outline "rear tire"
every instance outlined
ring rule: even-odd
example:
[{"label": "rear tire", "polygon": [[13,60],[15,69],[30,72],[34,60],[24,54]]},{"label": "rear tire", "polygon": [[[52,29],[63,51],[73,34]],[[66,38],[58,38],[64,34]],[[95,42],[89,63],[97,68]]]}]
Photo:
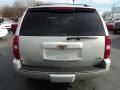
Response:
[{"label": "rear tire", "polygon": [[0,40],[3,40],[2,36],[1,38],[0,36]]},{"label": "rear tire", "polygon": [[117,34],[119,32],[116,30],[114,30],[114,34]]}]

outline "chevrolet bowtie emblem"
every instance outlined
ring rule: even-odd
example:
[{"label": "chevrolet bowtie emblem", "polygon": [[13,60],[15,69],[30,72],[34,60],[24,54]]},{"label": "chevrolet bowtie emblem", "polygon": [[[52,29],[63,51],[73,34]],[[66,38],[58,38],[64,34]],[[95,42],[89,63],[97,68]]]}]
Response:
[{"label": "chevrolet bowtie emblem", "polygon": [[64,44],[59,44],[61,45],[56,46],[62,50],[68,46]]}]

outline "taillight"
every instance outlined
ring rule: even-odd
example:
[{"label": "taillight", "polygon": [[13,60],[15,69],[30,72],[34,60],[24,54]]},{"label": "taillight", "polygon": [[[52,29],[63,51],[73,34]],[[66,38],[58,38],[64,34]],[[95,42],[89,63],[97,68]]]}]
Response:
[{"label": "taillight", "polygon": [[111,43],[110,36],[106,36],[105,39],[105,50],[104,55],[104,59],[108,59],[110,55],[111,47]]},{"label": "taillight", "polygon": [[14,56],[16,59],[20,59],[19,48],[19,37],[17,36],[15,36],[13,40],[13,52]]}]

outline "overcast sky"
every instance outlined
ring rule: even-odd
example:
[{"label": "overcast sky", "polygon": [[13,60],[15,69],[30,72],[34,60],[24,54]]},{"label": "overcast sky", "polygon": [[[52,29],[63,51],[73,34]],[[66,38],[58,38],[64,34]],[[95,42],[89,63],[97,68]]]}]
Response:
[{"label": "overcast sky", "polygon": [[[119,7],[120,3],[117,1],[120,1],[120,0],[75,0],[75,3],[81,3],[90,4],[88,5],[92,6],[96,8],[101,12],[109,10],[111,10],[111,6],[112,7],[114,2],[116,1],[116,3]],[[14,0],[0,0],[0,6],[3,6],[7,4],[13,4]],[[66,2],[72,2],[72,0],[39,0],[41,1],[48,2],[46,1],[53,2],[61,3]]]},{"label": "overcast sky", "polygon": [[7,4],[12,4],[14,0],[0,0],[0,6],[3,6]]}]

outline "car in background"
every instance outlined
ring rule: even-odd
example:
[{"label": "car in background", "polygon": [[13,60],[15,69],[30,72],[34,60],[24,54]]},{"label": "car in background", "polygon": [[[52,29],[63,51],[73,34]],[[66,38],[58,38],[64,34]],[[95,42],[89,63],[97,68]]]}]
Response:
[{"label": "car in background", "polygon": [[114,31],[113,29],[113,31],[116,35],[120,30],[120,13],[114,13],[113,16],[114,23],[113,26]]},{"label": "car in background", "polygon": [[7,36],[8,32],[8,30],[4,27],[1,25],[0,26],[0,38],[3,37]]},{"label": "car in background", "polygon": [[109,31],[113,30],[114,21],[111,20],[113,19],[108,19],[110,20],[105,20],[106,25],[108,30],[111,30]]},{"label": "car in background", "polygon": [[15,23],[11,24],[11,30],[13,33],[14,34],[15,34],[18,24],[18,22],[13,22]]},{"label": "car in background", "polygon": [[3,23],[3,19],[4,18],[0,17],[0,24]]},{"label": "car in background", "polygon": [[19,19],[14,20],[14,21],[11,25],[11,30],[13,33],[14,34],[15,34],[18,24],[21,19],[21,17],[17,18]]},{"label": "car in background", "polygon": [[120,30],[120,20],[117,20],[115,21],[113,26],[114,30],[113,29],[114,34],[117,34]]},{"label": "car in background", "polygon": [[11,24],[14,23],[10,20],[6,20],[2,22],[4,23],[0,24],[8,30],[11,30]]}]

